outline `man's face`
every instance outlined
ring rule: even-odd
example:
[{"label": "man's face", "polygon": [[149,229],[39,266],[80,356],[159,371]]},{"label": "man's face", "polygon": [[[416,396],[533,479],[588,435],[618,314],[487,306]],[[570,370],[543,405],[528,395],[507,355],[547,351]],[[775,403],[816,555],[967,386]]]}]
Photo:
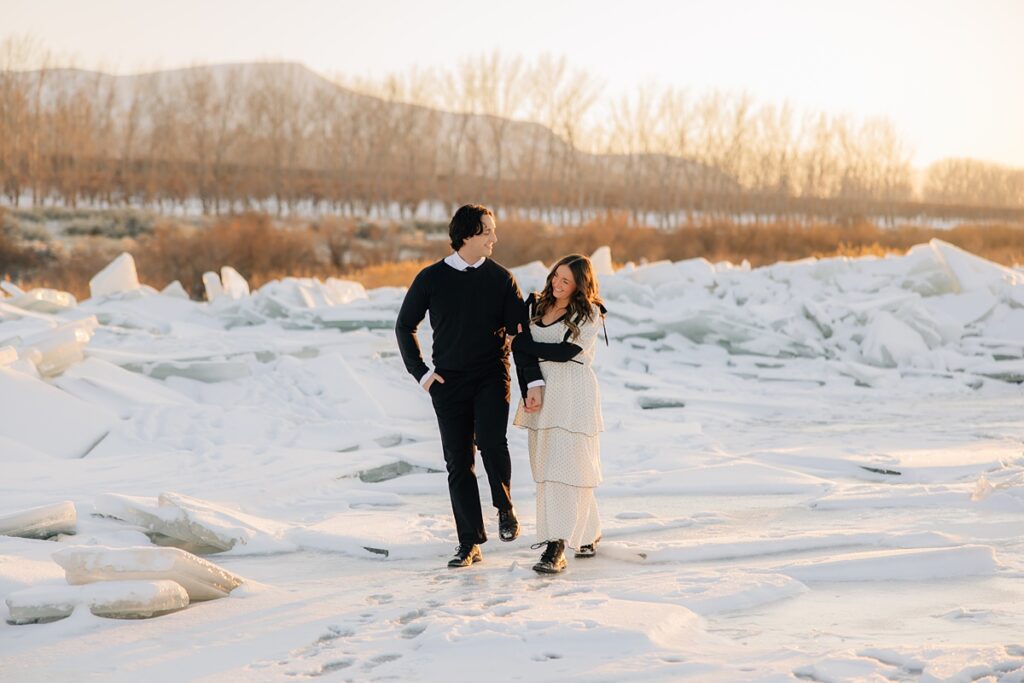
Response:
[{"label": "man's face", "polygon": [[483,233],[465,239],[460,253],[469,264],[473,264],[483,257],[491,257],[494,245],[497,243],[496,224],[493,217],[485,214],[480,221],[483,226]]}]

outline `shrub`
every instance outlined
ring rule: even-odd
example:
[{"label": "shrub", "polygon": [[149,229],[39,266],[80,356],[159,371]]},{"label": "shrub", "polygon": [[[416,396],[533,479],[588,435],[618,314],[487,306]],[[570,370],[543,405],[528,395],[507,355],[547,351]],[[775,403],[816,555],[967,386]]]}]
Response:
[{"label": "shrub", "polygon": [[[395,226],[331,218],[308,223],[276,224],[265,214],[246,214],[220,220],[208,228],[162,220],[150,232],[117,240],[101,237],[78,238],[66,250],[56,249],[47,252],[31,250],[9,230],[0,232],[0,273],[33,285],[63,288],[81,298],[88,296],[88,280],[122,250],[134,254],[141,280],[159,289],[177,278],[194,297],[203,297],[202,274],[229,265],[238,270],[255,289],[267,281],[287,276],[344,277],[358,280],[366,286],[406,285],[424,264],[447,253],[448,241],[429,236],[409,225]],[[935,236],[1005,266],[1024,262],[1024,227],[1005,225],[962,225],[949,230],[918,226],[884,229],[865,222],[853,225],[817,224],[807,226],[786,221],[756,225],[720,221],[668,231],[630,226],[626,216],[610,214],[580,227],[561,228],[533,221],[502,220],[499,225],[495,259],[507,266],[518,266],[538,259],[548,265],[562,255],[575,252],[589,254],[602,245],[608,245],[616,262],[705,257],[711,261],[749,262],[754,266],[808,257],[883,255],[902,252]]]}]

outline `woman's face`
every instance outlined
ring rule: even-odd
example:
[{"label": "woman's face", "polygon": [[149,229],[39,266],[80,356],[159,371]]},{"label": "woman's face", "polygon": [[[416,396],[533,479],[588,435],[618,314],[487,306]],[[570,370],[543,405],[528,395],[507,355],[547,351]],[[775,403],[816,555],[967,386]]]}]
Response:
[{"label": "woman's face", "polygon": [[556,300],[565,304],[576,290],[576,283],[571,268],[564,264],[557,267],[551,282],[553,294]]}]

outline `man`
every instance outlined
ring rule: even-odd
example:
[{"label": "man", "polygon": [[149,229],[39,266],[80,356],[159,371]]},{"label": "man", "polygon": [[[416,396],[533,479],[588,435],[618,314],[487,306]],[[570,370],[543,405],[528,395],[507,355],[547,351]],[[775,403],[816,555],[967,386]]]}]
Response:
[{"label": "man", "polygon": [[[448,227],[453,254],[423,269],[415,278],[404,299],[396,324],[398,345],[407,369],[429,394],[437,417],[448,476],[448,486],[460,544],[448,567],[467,567],[483,559],[479,546],[486,541],[475,468],[475,445],[480,449],[491,492],[492,503],[498,510],[500,540],[511,541],[519,535],[519,526],[510,496],[511,463],[506,436],[510,393],[508,340],[525,318],[525,308],[518,285],[510,272],[489,258],[497,241],[495,217],[489,208],[467,204],[456,211]],[[544,384],[537,362],[527,361],[530,365],[521,369],[528,386],[528,401],[531,406],[541,405]],[[433,332],[433,371],[424,363],[416,335],[417,328],[428,311]]]}]

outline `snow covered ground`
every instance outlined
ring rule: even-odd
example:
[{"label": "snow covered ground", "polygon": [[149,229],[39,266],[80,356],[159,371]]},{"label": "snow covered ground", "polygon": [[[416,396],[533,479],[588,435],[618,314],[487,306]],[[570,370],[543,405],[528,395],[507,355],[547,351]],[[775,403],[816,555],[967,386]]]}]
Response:
[{"label": "snow covered ground", "polygon": [[[130,258],[117,261],[94,281],[94,297],[79,303],[57,292],[8,290],[0,305],[0,532],[34,537],[0,536],[0,598],[82,600],[70,617],[45,623],[0,623],[0,677],[4,680],[504,680],[657,681],[680,680],[1024,680],[1024,276],[987,262],[936,240],[899,258],[811,260],[756,269],[696,261],[628,266],[613,274],[606,250],[595,255],[608,305],[610,344],[597,352],[607,430],[602,439],[605,482],[598,492],[605,530],[597,558],[573,561],[563,576],[538,576],[532,571],[534,502],[524,433],[512,427],[513,492],[525,534],[510,545],[498,542],[494,518],[482,565],[456,572],[443,567],[455,544],[436,427],[428,398],[403,369],[391,331],[403,289],[370,290],[345,281],[283,280],[253,291],[229,268],[216,276],[222,293],[209,303],[190,302],[173,286],[160,293],[138,285]],[[95,616],[97,601],[121,599],[112,581],[71,588],[63,566],[77,556],[79,574],[95,581],[105,556],[109,571],[132,570],[154,544],[182,546],[218,566],[179,563],[172,571],[242,579],[206,594],[191,585],[189,606],[144,620]],[[515,270],[525,290],[538,287],[546,270],[534,263]],[[159,582],[132,584],[133,600],[167,589]]]}]

